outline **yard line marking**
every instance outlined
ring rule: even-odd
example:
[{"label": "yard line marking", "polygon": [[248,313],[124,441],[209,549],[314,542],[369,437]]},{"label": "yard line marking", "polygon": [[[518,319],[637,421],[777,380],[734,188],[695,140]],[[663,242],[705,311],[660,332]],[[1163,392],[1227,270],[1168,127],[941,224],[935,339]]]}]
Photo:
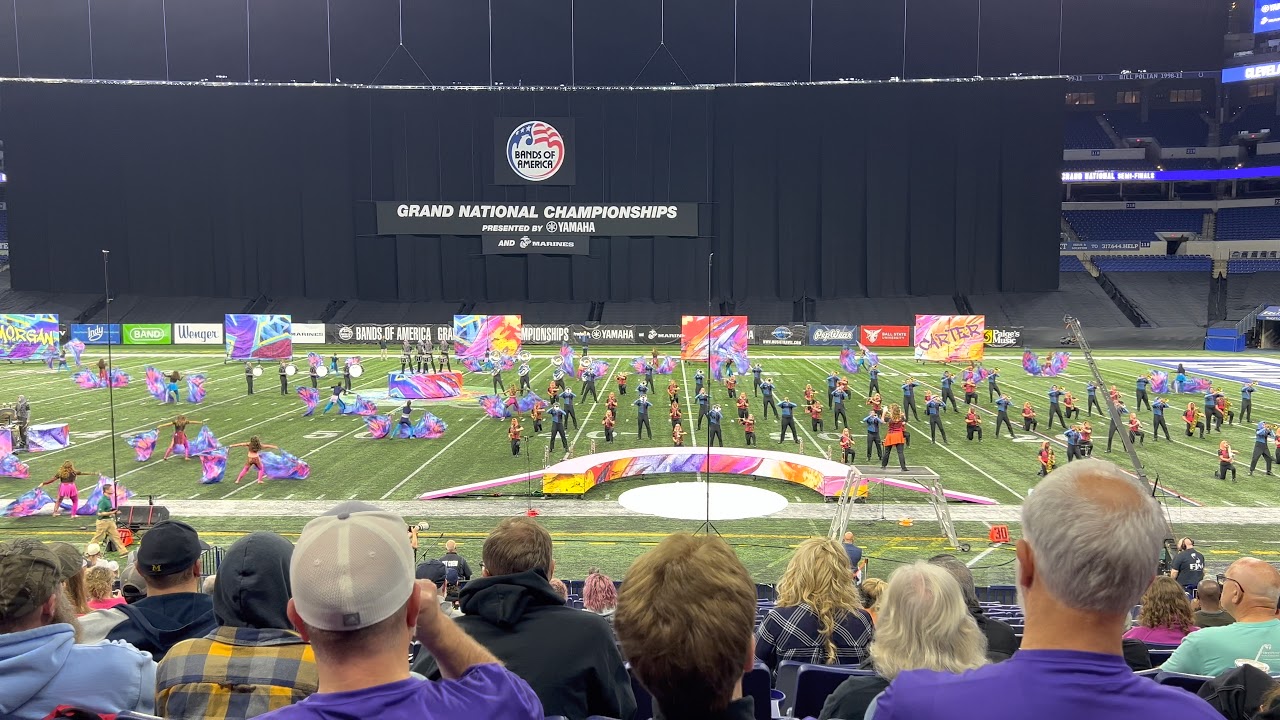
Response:
[{"label": "yard line marking", "polygon": [[426,461],[396,485],[379,498],[383,500],[387,499],[401,487],[418,474],[447,451],[463,437],[475,428],[485,421],[489,419],[488,416],[483,416],[456,437],[447,445]]},{"label": "yard line marking", "polygon": [[256,500],[262,497],[263,493],[258,493],[260,494],[255,495],[252,499]]},{"label": "yard line marking", "polygon": [[983,551],[974,557],[968,562],[967,561],[966,566],[971,568],[978,562],[1004,545],[1003,543],[999,543]]},{"label": "yard line marking", "polygon": [[290,499],[294,497],[295,493],[292,493],[284,497],[283,499],[286,500]]},{"label": "yard line marking", "polygon": [[[590,406],[583,420],[578,426],[573,439],[569,446],[574,450],[579,439],[588,426],[592,415],[597,406],[601,404],[597,401]],[[612,378],[614,371],[618,365],[616,361],[610,368],[608,377]]]},{"label": "yard line marking", "polygon": [[690,424],[690,431],[688,435],[694,448],[698,447],[698,433],[692,430],[692,426],[696,419],[695,397],[696,393],[688,384],[688,376],[686,367],[683,358],[680,363],[682,378],[682,389],[689,411],[687,417]]},{"label": "yard line marking", "polygon": [[190,496],[186,499],[194,499],[198,497],[199,497],[199,493],[197,493],[195,494]]}]

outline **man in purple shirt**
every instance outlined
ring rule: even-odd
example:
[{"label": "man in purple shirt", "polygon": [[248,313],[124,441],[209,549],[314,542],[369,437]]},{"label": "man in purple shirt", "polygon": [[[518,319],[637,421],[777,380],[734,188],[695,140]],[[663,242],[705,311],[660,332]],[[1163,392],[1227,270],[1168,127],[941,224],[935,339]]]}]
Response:
[{"label": "man in purple shirt", "polygon": [[[538,698],[524,681],[501,666],[497,659],[441,613],[434,583],[414,580],[414,558],[400,517],[363,503],[348,501],[306,524],[297,543],[289,570],[293,597],[288,604],[288,617],[315,652],[320,690],[299,703],[259,716],[279,720],[363,717],[384,720],[469,717],[509,720],[539,720],[544,716]],[[406,652],[414,636],[436,659],[443,677],[437,683],[411,677]]]},{"label": "man in purple shirt", "polygon": [[956,720],[1002,718],[1121,720],[1156,718],[1163,720],[1221,720],[1221,716],[1203,700],[1180,689],[1159,685],[1130,671],[1122,656],[1122,638],[1128,613],[1154,577],[1166,526],[1159,508],[1144,487],[1107,461],[1087,459],[1071,463],[1049,474],[1022,505],[1022,539],[1017,541],[1017,586],[1027,622],[1021,648],[1010,660],[957,675],[928,671],[900,673],[865,715],[876,720]]}]

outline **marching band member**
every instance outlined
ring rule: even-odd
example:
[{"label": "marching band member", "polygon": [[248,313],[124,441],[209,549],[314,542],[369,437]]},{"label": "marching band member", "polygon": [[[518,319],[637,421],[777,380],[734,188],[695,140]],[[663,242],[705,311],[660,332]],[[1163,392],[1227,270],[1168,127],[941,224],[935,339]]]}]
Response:
[{"label": "marching band member", "polygon": [[278,449],[277,446],[262,443],[256,434],[247,442],[228,445],[228,449],[238,447],[247,447],[247,455],[245,464],[236,479],[235,484],[239,484],[244,476],[251,467],[256,467],[258,472],[256,482],[260,484],[264,482],[265,471],[260,458],[260,452],[265,449]]},{"label": "marching band member", "polygon": [[881,443],[879,432],[882,420],[880,412],[873,411],[861,420],[865,424],[866,436],[866,455],[870,461],[873,445],[875,449],[875,455],[877,459],[881,459],[883,455],[883,447]]},{"label": "marching band member", "polygon": [[718,441],[720,446],[723,447],[723,439],[721,429],[721,423],[723,416],[719,406],[714,406],[707,415],[708,427],[708,438],[707,443],[709,448]]},{"label": "marching band member", "polygon": [[1077,423],[1068,428],[1064,435],[1066,440],[1067,456],[1068,463],[1075,459],[1084,457],[1080,453],[1079,447],[1081,435],[1080,431],[1081,427],[1079,423]]},{"label": "marching band member", "polygon": [[579,428],[574,405],[574,401],[576,396],[567,385],[560,393],[559,397],[561,402],[562,409],[565,414],[573,419],[575,429]]},{"label": "marching band member", "polygon": [[[253,372],[254,368],[253,363],[246,361],[244,366],[244,370],[247,387],[247,395],[253,395],[253,382],[254,376]],[[101,364],[104,361],[100,361]]]},{"label": "marching band member", "polygon": [[965,417],[966,426],[967,440],[972,441],[975,433],[980,443],[982,439],[983,430],[981,424],[981,419],[977,413],[974,405],[971,404]]},{"label": "marching band member", "polygon": [[[822,414],[824,409],[820,402],[815,399],[808,407],[808,413],[811,417],[812,431],[817,433],[823,429],[823,423]],[[839,389],[835,395],[839,395]],[[847,427],[847,419],[846,424]]]},{"label": "marching band member", "polygon": [[[845,407],[845,402],[849,395],[847,384],[842,380],[832,395],[833,423],[833,428],[839,428],[841,419],[847,429],[849,425]],[[815,403],[821,412],[821,404]]]},{"label": "marching band member", "polygon": [[[435,374],[438,366],[435,356],[433,344],[429,333],[423,338],[422,342],[424,349],[427,363],[425,367]],[[441,349],[441,355],[445,354],[444,345]]]},{"label": "marching band member", "polygon": [[837,390],[846,394],[846,398],[852,396],[848,380],[842,376],[837,383]]},{"label": "marching band member", "polygon": [[695,397],[698,408],[698,416],[696,430],[700,430],[703,418],[707,415],[710,409],[710,397],[705,388],[699,388]]},{"label": "marching band member", "polygon": [[547,411],[550,417],[552,423],[550,433],[550,449],[554,451],[557,435],[561,440],[563,449],[567,452],[568,448],[568,444],[565,429],[565,418],[566,414],[564,410],[556,404],[552,404]]},{"label": "marching band member", "polygon": [[930,433],[932,442],[936,443],[936,433],[941,432],[945,444],[949,444],[946,437],[945,429],[942,424],[940,414],[945,408],[945,403],[939,398],[926,393],[926,415],[928,420]]},{"label": "marching band member", "polygon": [[842,451],[842,462],[846,464],[851,464],[856,458],[856,453],[853,444],[853,439],[847,426],[842,430],[839,441]]},{"label": "marching band member", "polygon": [[916,420],[918,420],[918,411],[916,407],[914,391],[920,384],[915,382],[913,377],[908,376],[905,383],[901,386],[903,397],[902,410],[904,418],[909,410]]},{"label": "marching band member", "polygon": [[745,436],[745,443],[749,446],[756,446],[755,419],[752,414],[748,414],[747,418],[743,424]]},{"label": "marching band member", "polygon": [[616,394],[611,392],[606,399],[606,409],[609,411],[613,411],[615,416],[618,405]]},{"label": "marching band member", "polygon": [[1098,386],[1092,379],[1086,384],[1087,397],[1088,401],[1087,406],[1087,410],[1090,418],[1093,414],[1095,406],[1100,414],[1104,414],[1097,399],[1097,394]]},{"label": "marching band member", "polygon": [[739,422],[744,421],[748,413],[748,400],[745,392],[739,392],[736,399],[736,407],[737,407]]},{"label": "marching band member", "polygon": [[425,372],[424,368],[427,364],[423,342],[419,340],[415,348],[416,352],[414,357],[415,362],[414,366],[416,374],[421,374]]},{"label": "marching band member", "polygon": [[648,415],[649,409],[652,404],[646,396],[642,394],[632,403],[637,409],[637,439],[640,440],[642,431],[648,431],[648,439],[652,439],[652,433]]},{"label": "marching band member", "polygon": [[1150,409],[1150,404],[1147,393],[1147,388],[1151,382],[1149,373],[1136,377],[1135,410],[1140,410],[1145,402],[1147,409]]},{"label": "marching band member", "polygon": [[1186,410],[1183,414],[1183,418],[1186,425],[1186,436],[1191,437],[1193,433],[1193,428],[1199,431],[1200,440],[1204,438],[1205,428],[1205,423],[1200,419],[1201,415],[1195,406],[1194,402],[1188,402]]},{"label": "marching band member", "polygon": [[782,443],[785,439],[785,435],[788,428],[791,430],[794,442],[798,443],[798,438],[796,428],[794,421],[794,411],[797,405],[791,402],[785,396],[779,405],[781,428],[779,443]]},{"label": "marching band member", "polygon": [[620,395],[627,395],[627,373],[619,372],[615,377],[617,388],[617,393]]},{"label": "marching band member", "polygon": [[1225,480],[1228,472],[1230,472],[1232,481],[1236,481],[1236,469],[1234,466],[1234,458],[1236,453],[1231,448],[1228,442],[1224,440],[1220,442],[1218,454],[1219,460],[1219,468],[1217,473],[1215,473],[1215,477],[1219,479]]},{"label": "marching band member", "polygon": [[1241,392],[1241,401],[1240,416],[1243,422],[1252,422],[1251,417],[1252,396],[1256,389],[1257,381],[1251,381],[1242,387]]},{"label": "marching band member", "polygon": [[318,372],[318,363],[316,364],[310,364],[308,373],[312,389],[318,389],[318,381],[319,377]]},{"label": "marching band member", "polygon": [[1038,454],[1039,469],[1037,473],[1038,476],[1045,476],[1053,470],[1054,460],[1054,453],[1051,445],[1049,441],[1043,441]]},{"label": "marching band member", "polygon": [[881,468],[887,467],[891,448],[896,450],[901,471],[907,472],[904,453],[906,418],[901,408],[896,404],[890,406],[888,410],[888,425],[881,458]]},{"label": "marching band member", "polygon": [[549,382],[547,390],[549,397],[549,403],[553,404],[557,402],[560,394],[560,387],[556,379],[553,377]]},{"label": "marching band member", "polygon": [[695,394],[701,392],[704,385],[705,377],[702,370],[698,369],[695,373],[694,377],[695,383]]},{"label": "marching band member", "polygon": [[811,383],[807,383],[804,392],[804,399],[806,403],[810,403],[815,395],[815,392],[813,388]]},{"label": "marching band member", "polygon": [[1232,409],[1229,401],[1224,394],[1219,394],[1216,400],[1216,405],[1219,415],[1226,416],[1228,425],[1234,425],[1235,412]]},{"label": "marching band member", "polygon": [[826,378],[827,382],[827,387],[828,401],[830,404],[832,394],[835,392],[839,377],[834,371]]},{"label": "marching band member", "polygon": [[500,365],[496,363],[491,373],[493,391],[495,395],[505,391],[505,386]]},{"label": "marching band member", "polygon": [[280,383],[280,395],[288,395],[288,385],[287,364],[285,360],[281,360],[278,368],[278,372]]},{"label": "marching band member", "polygon": [[1028,432],[1035,431],[1038,426],[1038,422],[1035,411],[1032,406],[1030,400],[1023,404],[1022,412],[1024,432]]},{"label": "marching band member", "polygon": [[965,379],[962,384],[962,388],[964,393],[964,401],[966,405],[976,405],[978,402],[978,397],[976,391],[977,386],[971,377]]},{"label": "marching band member", "polygon": [[868,373],[869,377],[868,394],[880,392],[879,382],[878,381],[880,372],[878,364],[876,364],[871,366]]},{"label": "marching band member", "polygon": [[531,419],[533,422],[533,432],[536,434],[542,432],[542,421],[545,411],[545,404],[541,402],[536,402],[531,410]]},{"label": "marching band member", "polygon": [[[410,373],[414,372],[413,350],[408,340],[405,340],[402,345],[400,363],[401,361],[401,374]],[[330,371],[336,371],[336,367],[331,367]]]},{"label": "marching band member", "polygon": [[1083,423],[1080,432],[1080,439],[1078,453],[1078,457],[1092,457],[1093,445],[1091,438],[1093,432],[1093,428],[1090,422],[1087,421]]},{"label": "marching band member", "polygon": [[1056,385],[1052,385],[1048,393],[1049,401],[1048,422],[1047,429],[1053,428],[1053,423],[1055,415],[1059,421],[1060,426],[1066,427],[1066,423],[1061,410],[1060,399],[1064,392]]},{"label": "marching band member", "polygon": [[1002,393],[997,383],[999,373],[997,369],[993,367],[990,369],[990,373],[987,378],[989,397],[989,402],[993,402],[995,398],[1000,397]]},{"label": "marching band member", "polygon": [[[772,409],[775,418],[779,415],[774,397],[775,386],[771,377],[766,377],[760,387],[763,397],[764,418],[767,419],[770,409]],[[810,400],[813,394],[811,386],[806,392]]]},{"label": "marching band member", "polygon": [[614,438],[614,428],[616,424],[614,409],[607,409],[602,422],[604,429],[606,443],[612,443]]},{"label": "marching band member", "polygon": [[1120,405],[1120,393],[1115,385],[1112,385],[1108,392],[1108,396],[1112,405]]},{"label": "marching band member", "polygon": [[758,397],[759,396],[762,383],[762,368],[758,361],[753,366],[751,370],[753,377],[753,394]]},{"label": "marching band member", "polygon": [[1071,392],[1067,391],[1063,396],[1062,400],[1063,406],[1065,409],[1065,417],[1068,419],[1078,419],[1079,413],[1079,409]]},{"label": "marching band member", "polygon": [[1224,418],[1217,408],[1217,398],[1220,394],[1215,387],[1204,394],[1204,413],[1206,424],[1206,431],[1210,430],[1212,426],[1216,425],[1216,429],[1220,434],[1222,422]]},{"label": "marching band member", "polygon": [[436,372],[440,371],[439,367],[442,367],[445,372],[452,372],[451,363],[451,358],[447,346],[442,345],[439,354],[439,366]]},{"label": "marching band member", "polygon": [[1275,426],[1260,421],[1256,426],[1255,437],[1255,444],[1250,464],[1250,475],[1252,475],[1260,458],[1266,458],[1266,475],[1272,475],[1272,469],[1273,459],[1269,451],[1270,441],[1276,437]]},{"label": "marching band member", "polygon": [[672,378],[667,387],[667,393],[669,398],[669,402],[674,403],[679,403],[679,388],[676,382]]},{"label": "marching band member", "polygon": [[531,371],[528,363],[524,363],[519,366],[518,371],[519,386],[518,389],[520,392],[531,391],[531,380],[530,373]]},{"label": "marching band member", "polygon": [[871,412],[877,415],[882,415],[882,399],[879,393],[875,393],[866,399],[865,404],[871,408]]},{"label": "marching band member", "polygon": [[724,383],[727,392],[727,396],[731,399],[735,398],[736,392],[737,376],[730,374],[725,378]]},{"label": "marching band member", "polygon": [[654,387],[653,376],[655,369],[653,363],[646,362],[644,366],[645,385],[648,387]]},{"label": "marching band member", "polygon": [[[1112,450],[1112,442],[1114,435],[1120,432],[1120,428],[1116,425],[1116,420],[1112,418],[1109,425],[1108,432],[1107,451],[1109,454]],[[1129,410],[1121,403],[1117,403],[1116,416],[1123,419],[1128,416]]]},{"label": "marching band member", "polygon": [[523,430],[519,422],[518,418],[512,417],[508,431],[508,435],[510,442],[512,456],[519,456],[521,445],[521,434]]},{"label": "marching band member", "polygon": [[678,401],[674,401],[670,403],[669,416],[673,427],[682,425],[682,418],[680,405]]},{"label": "marching band member", "polygon": [[342,368],[343,384],[346,391],[351,391],[351,367],[349,363],[344,363]]},{"label": "marching band member", "polygon": [[1136,413],[1129,413],[1128,422],[1128,428],[1130,443],[1132,444],[1136,438],[1140,443],[1145,444],[1145,434]]},{"label": "marching band member", "polygon": [[684,438],[685,432],[681,424],[675,424],[672,430],[672,438],[673,446],[678,447],[684,447]]},{"label": "marching band member", "polygon": [[1169,435],[1167,426],[1165,421],[1164,412],[1168,407],[1168,403],[1162,398],[1157,397],[1156,401],[1152,405],[1153,437],[1153,442],[1157,442],[1160,430],[1163,428],[1167,441],[1171,441]]},{"label": "marching band member", "polygon": [[943,372],[940,380],[941,394],[939,399],[944,408],[948,400],[952,403],[952,412],[958,412],[953,392],[954,374],[948,370]]},{"label": "marching band member", "polygon": [[999,436],[999,429],[1002,423],[1008,429],[1010,438],[1016,438],[1008,417],[1008,411],[1012,404],[1012,402],[1007,395],[1000,395],[995,401],[997,412],[997,416],[995,424],[997,436]]}]

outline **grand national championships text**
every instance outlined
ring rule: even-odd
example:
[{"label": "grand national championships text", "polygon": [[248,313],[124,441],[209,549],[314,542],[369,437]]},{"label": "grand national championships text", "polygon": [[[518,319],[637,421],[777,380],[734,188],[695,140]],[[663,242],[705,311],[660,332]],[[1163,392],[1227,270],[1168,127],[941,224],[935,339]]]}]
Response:
[{"label": "grand national championships text", "polygon": [[655,219],[666,218],[673,219],[678,216],[678,207],[673,205],[546,205],[541,207],[542,213],[538,212],[539,208],[535,205],[475,204],[432,203],[428,204],[399,204],[395,213],[400,217],[445,218],[453,217],[468,218],[553,219]]}]

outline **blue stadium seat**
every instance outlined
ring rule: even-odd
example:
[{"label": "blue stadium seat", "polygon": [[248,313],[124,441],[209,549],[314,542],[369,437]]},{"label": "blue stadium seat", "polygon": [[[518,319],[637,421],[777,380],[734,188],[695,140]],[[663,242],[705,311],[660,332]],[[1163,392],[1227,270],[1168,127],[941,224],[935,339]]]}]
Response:
[{"label": "blue stadium seat", "polygon": [[1203,684],[1213,677],[1207,676],[1178,673],[1160,672],[1156,675],[1155,679],[1159,684],[1183,688],[1192,693],[1197,693]]},{"label": "blue stadium seat", "polygon": [[1204,256],[1178,255],[1174,256],[1160,255],[1136,256],[1108,255],[1092,256],[1093,262],[1104,272],[1209,272],[1212,268],[1212,258]]},{"label": "blue stadium seat", "polygon": [[1174,650],[1170,648],[1166,648],[1148,647],[1149,658],[1153,667],[1157,667],[1164,663],[1170,657]]},{"label": "blue stadium seat", "polygon": [[801,718],[818,716],[827,697],[847,678],[853,676],[875,676],[874,670],[863,670],[847,666],[834,666],[811,664],[803,664],[797,669],[795,702],[791,716]]},{"label": "blue stadium seat", "polygon": [[1223,142],[1227,143],[1240,132],[1257,131],[1265,129],[1280,130],[1280,117],[1277,117],[1274,102],[1270,102],[1271,98],[1265,103],[1250,105],[1240,109],[1240,113],[1221,125],[1222,138]]},{"label": "blue stadium seat", "polygon": [[1218,211],[1216,221],[1215,239],[1220,241],[1280,239],[1280,206],[1263,206],[1261,207],[1224,208]]},{"label": "blue stadium seat", "polygon": [[1154,137],[1163,147],[1204,147],[1207,143],[1209,132],[1209,125],[1200,117],[1202,113],[1197,107],[1188,109],[1150,110],[1146,121],[1142,121],[1138,110],[1122,110],[1108,112],[1105,116],[1115,130],[1122,138],[1141,137]]},{"label": "blue stadium seat", "polygon": [[770,697],[772,674],[767,666],[757,661],[752,670],[744,674],[742,681],[742,691],[744,697],[752,697],[755,701],[755,714],[756,720],[771,720],[772,714],[771,695]]},{"label": "blue stadium seat", "polygon": [[1059,272],[1085,272],[1085,268],[1077,256],[1073,255],[1060,255],[1059,262]]},{"label": "blue stadium seat", "polygon": [[1154,241],[1156,232],[1201,232],[1206,210],[1063,210],[1064,217],[1082,240],[1100,242],[1129,242]]},{"label": "blue stadium seat", "polygon": [[1280,259],[1260,259],[1236,259],[1228,260],[1228,274],[1247,274],[1273,272],[1280,272]]},{"label": "blue stadium seat", "polygon": [[1063,160],[1062,170],[1079,170],[1083,171],[1098,170],[1112,170],[1133,171],[1156,170],[1155,164],[1143,159],[1108,160],[1099,158],[1100,159],[1074,160]]}]

